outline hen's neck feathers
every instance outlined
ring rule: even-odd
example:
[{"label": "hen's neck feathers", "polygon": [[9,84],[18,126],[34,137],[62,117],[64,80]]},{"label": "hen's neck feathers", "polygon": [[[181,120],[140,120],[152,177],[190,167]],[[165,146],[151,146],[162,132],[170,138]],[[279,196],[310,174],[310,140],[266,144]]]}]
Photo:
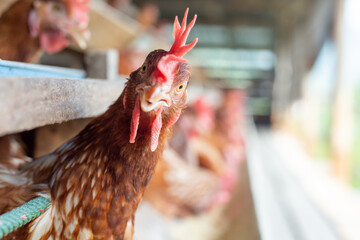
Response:
[{"label": "hen's neck feathers", "polygon": [[38,60],[41,55],[42,51],[39,45],[38,40],[33,38],[30,34],[28,24],[28,15],[30,11],[32,4],[35,0],[19,0],[9,7],[3,14],[0,18],[0,59],[5,60],[28,62],[34,63]]},{"label": "hen's neck feathers", "polygon": [[[131,115],[131,110],[123,108],[123,93],[114,104],[110,106],[108,110],[102,115],[96,118],[91,122],[75,137],[67,143],[62,146],[53,153],[24,165],[23,170],[32,174],[42,172],[35,177],[35,183],[46,183],[52,177],[49,170],[53,168],[60,168],[65,167],[67,161],[80,161],[81,155],[86,155],[96,160],[99,158],[106,158],[107,164],[121,165],[121,168],[127,168],[130,172],[136,168],[155,168],[156,163],[162,154],[165,144],[167,136],[170,132],[170,127],[163,127],[160,134],[158,147],[155,152],[151,152],[150,147],[150,136],[146,133],[139,133],[135,143],[129,143]],[[62,164],[58,159],[66,161]],[[90,164],[91,162],[85,162]]]}]

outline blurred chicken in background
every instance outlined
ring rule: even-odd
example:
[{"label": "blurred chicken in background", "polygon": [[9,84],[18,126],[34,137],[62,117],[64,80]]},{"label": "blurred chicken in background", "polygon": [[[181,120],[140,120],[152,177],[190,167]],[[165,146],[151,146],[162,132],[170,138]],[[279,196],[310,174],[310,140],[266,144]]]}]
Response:
[{"label": "blurred chicken in background", "polygon": [[30,161],[31,159],[26,156],[25,147],[22,141],[21,140],[19,135],[11,135],[4,137],[0,137],[0,163],[8,169],[16,169],[21,165]]},{"label": "blurred chicken in background", "polygon": [[[17,61],[31,63],[36,63],[39,59],[44,51],[48,53],[55,53],[60,51],[67,47],[73,41],[79,48],[86,48],[86,40],[89,36],[88,28],[88,4],[89,0],[18,0],[11,5],[2,14],[0,18],[0,59],[5,60]],[[0,138],[0,162],[15,168],[19,165],[28,161],[24,151],[24,146],[19,135],[11,135]]]},{"label": "blurred chicken in background", "polygon": [[44,50],[48,53],[55,53],[60,51],[69,45],[71,41],[78,45],[81,49],[86,47],[86,39],[90,36],[87,28],[88,24],[88,0],[19,0],[14,3],[4,12],[0,18],[0,59],[7,60],[36,63]]},{"label": "blurred chicken in background", "polygon": [[189,164],[172,149],[169,147],[164,150],[163,160],[159,161],[153,178],[145,194],[145,199],[151,202],[153,206],[159,210],[163,214],[168,217],[185,217],[193,214],[197,214],[209,208],[212,203],[214,197],[220,187],[218,176],[213,172],[203,168]]},{"label": "blurred chicken in background", "polygon": [[209,135],[210,140],[220,150],[224,157],[226,162],[226,177],[227,181],[224,182],[229,190],[233,189],[238,177],[239,168],[241,161],[245,159],[245,150],[242,127],[245,125],[245,111],[244,113],[245,106],[246,94],[244,90],[228,89],[224,91],[224,99],[216,114],[216,118],[214,130],[211,135]]},{"label": "blurred chicken in background", "polygon": [[183,217],[204,212],[214,207],[228,202],[237,180],[241,161],[244,155],[241,127],[243,115],[244,93],[238,90],[227,91],[225,90],[223,103],[217,111],[207,103],[204,97],[199,97],[185,112],[174,127],[173,135],[164,153],[163,159],[158,164],[156,171],[148,189],[145,194],[145,199],[151,202],[155,208],[168,217]]}]

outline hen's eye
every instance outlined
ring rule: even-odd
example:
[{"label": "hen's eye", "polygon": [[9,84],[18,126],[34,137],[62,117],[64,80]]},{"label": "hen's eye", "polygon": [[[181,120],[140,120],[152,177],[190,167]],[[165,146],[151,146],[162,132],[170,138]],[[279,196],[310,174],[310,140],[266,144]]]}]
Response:
[{"label": "hen's eye", "polygon": [[145,62],[141,67],[141,72],[144,73],[146,72],[146,67]]},{"label": "hen's eye", "polygon": [[179,93],[185,88],[185,84],[181,84],[176,88],[176,92]]},{"label": "hen's eye", "polygon": [[58,12],[62,11],[62,7],[61,4],[57,3],[56,2],[53,6],[53,10],[54,12]]}]

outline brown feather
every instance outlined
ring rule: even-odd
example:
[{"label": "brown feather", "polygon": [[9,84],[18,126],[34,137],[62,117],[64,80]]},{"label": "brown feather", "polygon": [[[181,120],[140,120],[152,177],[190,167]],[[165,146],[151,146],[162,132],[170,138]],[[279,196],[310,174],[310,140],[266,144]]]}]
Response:
[{"label": "brown feather", "polygon": [[19,135],[10,135],[6,136],[0,137],[0,164],[1,164],[7,167],[7,169],[11,169],[16,170],[21,165],[30,161],[31,161],[31,158],[27,157],[25,153],[25,149],[24,144],[23,144]]}]

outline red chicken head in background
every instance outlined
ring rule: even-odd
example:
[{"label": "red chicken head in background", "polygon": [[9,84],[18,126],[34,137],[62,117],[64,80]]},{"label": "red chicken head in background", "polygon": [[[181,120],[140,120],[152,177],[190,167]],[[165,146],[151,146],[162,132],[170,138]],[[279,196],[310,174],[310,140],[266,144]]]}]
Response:
[{"label": "red chicken head in background", "polygon": [[35,0],[32,9],[29,14],[28,21],[30,32],[32,37],[39,38],[40,46],[48,53],[55,53],[67,47],[71,40],[79,47],[83,49],[86,47],[86,40],[89,36],[88,25],[89,20],[88,15],[88,4],[89,0]]},{"label": "red chicken head in background", "polygon": [[[176,16],[173,33],[174,43],[169,51],[161,50],[156,50],[150,53],[141,67],[132,73],[126,87],[123,102],[124,108],[131,108],[132,112],[132,116],[130,134],[130,143],[134,143],[140,131],[144,135],[151,135],[151,151],[155,151],[158,144],[158,140],[162,126],[170,126],[176,122],[186,104],[186,89],[190,77],[189,66],[182,57],[194,47],[198,40],[197,37],[191,44],[185,45],[188,35],[196,20],[196,16],[186,28],[186,22],[188,11],[187,9],[184,16],[181,27]],[[128,96],[136,96],[131,98]]]}]

